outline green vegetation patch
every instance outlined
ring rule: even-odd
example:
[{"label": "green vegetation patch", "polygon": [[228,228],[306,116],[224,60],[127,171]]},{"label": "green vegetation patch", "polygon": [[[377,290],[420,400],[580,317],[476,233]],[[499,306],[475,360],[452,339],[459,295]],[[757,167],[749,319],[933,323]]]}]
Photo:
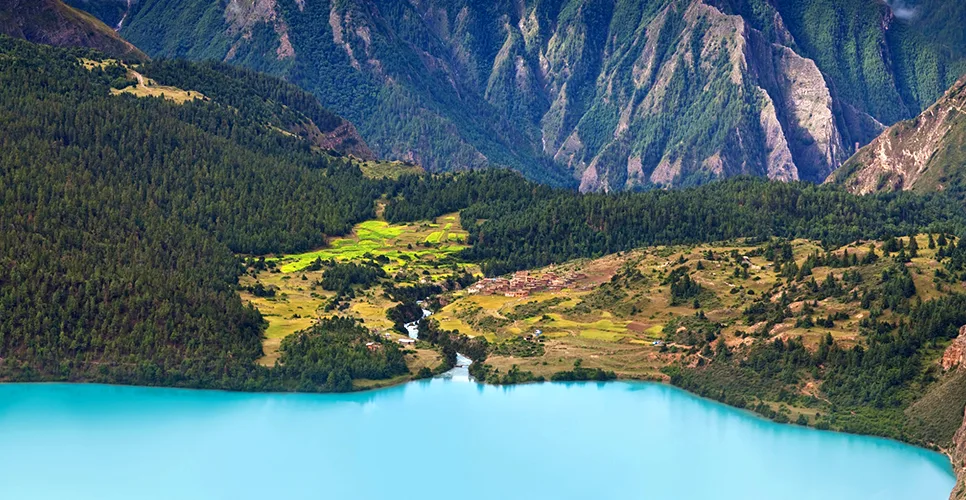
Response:
[{"label": "green vegetation patch", "polygon": [[397,179],[405,175],[417,175],[426,172],[423,168],[417,165],[405,162],[395,161],[365,161],[358,164],[364,175],[370,178],[380,178]]},{"label": "green vegetation patch", "polygon": [[[270,260],[277,261],[281,272],[290,273],[304,270],[317,260],[333,260],[343,262],[383,256],[389,259],[389,263],[384,266],[387,272],[393,272],[406,263],[423,259],[436,260],[451,256],[468,246],[451,240],[442,245],[438,245],[444,231],[429,231],[418,224],[392,224],[378,220],[369,220],[356,225],[349,237],[339,238],[330,241],[328,247],[303,253],[284,255]],[[459,241],[465,241],[466,233],[455,229],[448,234],[456,235]],[[428,242],[429,246],[421,245]]]}]

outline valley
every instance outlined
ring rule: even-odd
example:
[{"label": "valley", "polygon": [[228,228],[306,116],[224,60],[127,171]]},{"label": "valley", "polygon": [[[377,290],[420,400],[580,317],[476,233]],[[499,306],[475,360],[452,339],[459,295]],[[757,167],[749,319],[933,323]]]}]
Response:
[{"label": "valley", "polygon": [[[0,0],[0,391],[9,396],[1,420],[19,428],[92,414],[77,405],[87,393],[197,429],[193,407],[227,434],[210,463],[227,464],[223,445],[276,435],[303,446],[307,463],[370,486],[371,457],[324,457],[333,442],[365,434],[417,456],[446,452],[496,463],[542,455],[541,464],[521,463],[500,473],[528,475],[561,459],[584,470],[577,488],[619,484],[606,460],[628,451],[631,461],[661,444],[661,481],[681,472],[700,489],[716,476],[728,498],[776,498],[747,488],[768,483],[783,489],[804,478],[850,500],[860,484],[834,462],[862,460],[867,479],[899,463],[923,468],[888,493],[905,500],[924,488],[946,491],[956,473],[955,499],[966,499],[966,76],[965,7],[940,0],[880,1],[695,0],[506,2],[233,0],[37,0]],[[733,478],[762,474],[755,461],[769,453],[821,461],[823,481],[814,481],[817,468],[737,483]],[[475,420],[502,436],[469,451],[465,443],[485,434],[462,426]],[[823,436],[836,448],[815,452],[799,446]],[[115,445],[92,453],[103,464],[122,454]],[[330,428],[319,428],[321,414],[351,416]],[[716,444],[709,468],[692,460]],[[852,443],[880,450],[861,459]],[[124,421],[128,416],[108,405],[103,415]],[[724,429],[742,429],[740,447]],[[105,443],[125,436],[107,428]],[[0,452],[7,469],[21,463]],[[609,414],[616,401],[629,413]],[[765,450],[779,433],[782,447]]]}]

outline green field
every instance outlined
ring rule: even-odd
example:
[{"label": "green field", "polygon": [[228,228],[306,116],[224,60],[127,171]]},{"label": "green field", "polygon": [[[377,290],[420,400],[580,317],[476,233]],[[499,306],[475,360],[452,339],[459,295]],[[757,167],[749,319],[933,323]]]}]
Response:
[{"label": "green field", "polygon": [[[286,255],[272,259],[280,264],[279,269],[284,273],[298,272],[309,266],[317,259],[325,260],[350,261],[362,258],[368,254],[372,257],[387,256],[391,262],[385,266],[390,273],[409,263],[438,259],[456,253],[468,246],[459,242],[466,240],[467,233],[459,229],[453,229],[453,223],[447,222],[445,231],[435,230],[440,224],[409,224],[391,225],[383,221],[371,220],[356,225],[351,235],[347,237],[334,239],[330,242],[328,247],[304,253]],[[419,245],[423,242],[430,243],[430,247]],[[448,235],[447,239],[443,240],[444,233]],[[456,217],[451,215],[439,219]]]}]

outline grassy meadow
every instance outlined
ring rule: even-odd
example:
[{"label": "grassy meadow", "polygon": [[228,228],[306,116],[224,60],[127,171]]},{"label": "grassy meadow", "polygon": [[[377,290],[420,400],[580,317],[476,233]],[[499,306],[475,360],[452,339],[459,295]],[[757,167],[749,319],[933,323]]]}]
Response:
[{"label": "grassy meadow", "polygon": [[308,267],[317,259],[349,262],[360,259],[384,256],[390,259],[391,263],[384,266],[387,272],[392,273],[404,268],[432,269],[434,263],[452,255],[467,247],[465,243],[468,234],[459,226],[459,214],[443,215],[435,221],[397,225],[392,225],[380,220],[370,220],[356,225],[349,237],[333,239],[326,248],[298,254],[285,255],[272,258],[279,266],[283,273],[297,272]]},{"label": "grassy meadow", "polygon": [[[755,251],[761,246],[733,242],[710,245],[655,247],[555,266],[557,272],[573,269],[587,275],[571,289],[533,294],[527,297],[471,294],[461,291],[450,293],[446,306],[432,317],[442,328],[485,337],[492,343],[497,344],[542,330],[543,355],[492,354],[486,362],[504,372],[514,365],[544,377],[571,366],[577,358],[586,366],[612,370],[623,378],[664,379],[661,368],[676,360],[699,360],[701,356],[693,346],[672,340],[687,336],[697,314],[724,326],[720,334],[731,348],[751,342],[763,324],[747,324],[742,312],[763,298],[773,303],[797,285],[780,276],[777,267]],[[794,315],[769,328],[764,334],[769,338],[800,339],[813,350],[827,333],[843,346],[859,344],[859,322],[868,314],[857,302],[831,298],[808,304],[813,318],[837,316],[833,326],[807,325],[800,321],[805,304],[799,300],[788,305]],[[966,291],[962,283],[946,285],[939,292],[934,276],[941,267],[936,258],[936,250],[927,248],[927,235],[918,235],[919,254],[906,265],[916,285],[916,296],[925,301],[955,291]],[[893,259],[884,257],[876,263],[845,268],[815,267],[810,275],[821,284],[831,272],[839,280],[846,269],[860,272],[864,283],[875,283]],[[672,269],[684,267],[702,290],[695,300],[675,301],[665,280]],[[795,261],[800,265],[822,248],[812,241],[798,240],[791,242]],[[872,244],[882,256],[882,242],[861,242],[835,251],[862,257]],[[633,270],[641,277],[636,280],[619,279]],[[890,321],[895,314],[885,310],[880,317]],[[715,260],[705,259],[710,251]]]},{"label": "grassy meadow", "polygon": [[379,160],[375,161],[365,161],[357,163],[365,176],[378,179],[380,178],[397,179],[403,175],[418,174],[426,172],[422,167],[411,163],[398,161],[384,161]]}]

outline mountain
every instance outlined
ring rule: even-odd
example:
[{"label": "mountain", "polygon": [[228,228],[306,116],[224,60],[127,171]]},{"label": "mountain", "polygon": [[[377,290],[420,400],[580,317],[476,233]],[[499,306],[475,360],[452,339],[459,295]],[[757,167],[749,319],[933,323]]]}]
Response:
[{"label": "mountain", "polygon": [[861,194],[885,191],[912,190],[924,192],[931,191],[949,191],[960,193],[966,190],[966,111],[966,76],[948,90],[945,95],[916,118],[900,122],[891,127],[871,143],[861,149],[827,181],[845,186],[850,192]]},{"label": "mountain", "polygon": [[147,60],[147,56],[136,47],[123,39],[112,29],[90,14],[67,5],[60,0],[0,0],[0,33],[34,42],[64,47],[84,47],[96,49],[113,57],[135,60]]},{"label": "mountain", "polygon": [[[960,25],[966,20],[966,8],[938,0],[926,0],[894,8],[879,0],[544,0],[485,2],[426,0],[252,1],[136,0],[126,13],[121,33],[154,56],[223,60],[279,75],[317,95],[324,105],[351,120],[379,156],[418,162],[433,171],[493,166],[510,167],[543,182],[578,185],[585,190],[615,190],[688,185],[738,174],[820,181],[886,126],[913,116],[933,102],[966,68]],[[118,13],[118,0],[71,0],[79,7]]]}]

